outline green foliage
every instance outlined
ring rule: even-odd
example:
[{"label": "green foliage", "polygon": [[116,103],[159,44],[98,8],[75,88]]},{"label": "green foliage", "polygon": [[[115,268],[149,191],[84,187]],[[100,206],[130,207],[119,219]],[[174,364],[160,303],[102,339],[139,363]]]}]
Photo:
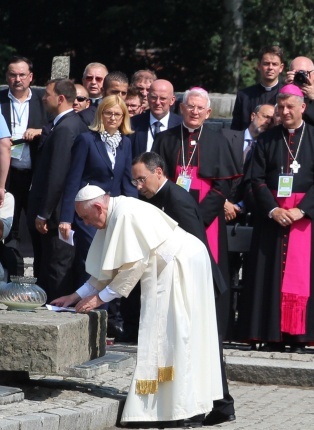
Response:
[{"label": "green foliage", "polygon": [[16,53],[16,50],[11,46],[5,44],[1,44],[0,42],[0,76],[4,76],[2,77],[4,78],[0,79],[0,85],[5,84],[6,84],[5,77],[4,79],[5,71],[5,65],[10,57]]},{"label": "green foliage", "polygon": [[[150,68],[155,70],[158,76],[172,81],[179,92],[192,85],[200,85],[211,91],[223,91],[236,86],[238,73],[240,68],[239,88],[256,83],[256,70],[257,54],[261,46],[277,41],[283,47],[287,63],[297,55],[314,56],[314,44],[312,18],[312,0],[299,0],[295,2],[284,0],[275,4],[270,0],[198,0],[194,1],[188,0],[118,0],[100,3],[95,0],[70,0],[64,1],[56,0],[50,5],[44,0],[26,1],[18,3],[9,2],[1,9],[0,44],[0,73],[3,81],[3,64],[13,52],[29,57],[35,64],[35,84],[43,84],[50,76],[52,58],[56,55],[71,55],[71,77],[79,82],[85,65],[92,61],[101,61],[111,70],[121,70],[130,75],[140,68]],[[242,13],[243,30],[237,22],[232,22],[232,5]]]}]

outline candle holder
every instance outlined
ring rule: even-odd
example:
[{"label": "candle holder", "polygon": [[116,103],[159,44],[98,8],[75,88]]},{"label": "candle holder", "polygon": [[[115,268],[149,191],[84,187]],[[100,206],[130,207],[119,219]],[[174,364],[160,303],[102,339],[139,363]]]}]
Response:
[{"label": "candle holder", "polygon": [[37,278],[29,277],[11,276],[11,282],[3,286],[0,286],[0,302],[8,307],[8,310],[28,311],[32,311],[36,308],[41,306],[45,304],[47,300],[47,296],[44,290],[36,284]]}]

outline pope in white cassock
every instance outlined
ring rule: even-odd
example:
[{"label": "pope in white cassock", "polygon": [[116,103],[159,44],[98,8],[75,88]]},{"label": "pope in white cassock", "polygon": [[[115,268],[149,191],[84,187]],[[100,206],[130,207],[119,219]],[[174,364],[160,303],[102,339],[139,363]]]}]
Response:
[{"label": "pope in white cassock", "polygon": [[176,222],[152,205],[130,197],[110,197],[100,187],[87,185],[79,191],[76,197],[76,211],[86,224],[90,224],[99,229],[91,245],[86,262],[86,270],[92,277],[73,294],[56,299],[52,303],[61,306],[68,306],[75,303],[77,312],[87,312],[117,297],[127,297],[138,281],[141,280],[141,311],[138,344],[137,364],[121,419],[121,423],[183,420],[199,414],[210,413],[214,401],[223,397],[211,266],[206,248],[200,240],[178,227]]}]

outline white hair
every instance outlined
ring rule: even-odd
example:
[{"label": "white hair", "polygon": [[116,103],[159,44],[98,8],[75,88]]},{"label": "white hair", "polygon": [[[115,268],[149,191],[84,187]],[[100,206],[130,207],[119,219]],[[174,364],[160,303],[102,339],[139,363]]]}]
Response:
[{"label": "white hair", "polygon": [[189,97],[192,96],[197,96],[201,97],[206,100],[207,105],[206,107],[207,109],[210,108],[210,100],[208,92],[202,88],[198,87],[195,87],[189,90],[186,90],[183,96],[183,103],[186,104]]}]

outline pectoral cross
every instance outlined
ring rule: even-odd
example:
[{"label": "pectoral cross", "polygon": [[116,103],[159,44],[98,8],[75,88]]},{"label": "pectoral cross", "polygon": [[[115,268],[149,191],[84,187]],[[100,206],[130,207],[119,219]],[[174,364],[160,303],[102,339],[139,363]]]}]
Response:
[{"label": "pectoral cross", "polygon": [[301,166],[295,159],[290,165],[291,170],[292,168],[293,173],[298,173],[298,169],[299,170]]}]

